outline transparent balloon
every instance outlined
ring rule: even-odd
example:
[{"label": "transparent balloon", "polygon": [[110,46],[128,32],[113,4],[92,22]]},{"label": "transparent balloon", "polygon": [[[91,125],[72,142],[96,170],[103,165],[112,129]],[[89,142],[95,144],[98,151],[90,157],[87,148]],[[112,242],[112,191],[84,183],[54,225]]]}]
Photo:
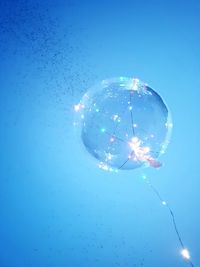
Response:
[{"label": "transparent balloon", "polygon": [[75,106],[75,111],[79,112],[81,119],[81,136],[84,146],[91,155],[98,160],[99,167],[106,170],[133,169],[143,166],[161,167],[161,164],[158,159],[160,155],[164,153],[169,142],[172,125],[170,113],[161,96],[146,84],[135,78],[120,77],[106,80],[104,80],[96,85],[84,95],[79,104]]}]

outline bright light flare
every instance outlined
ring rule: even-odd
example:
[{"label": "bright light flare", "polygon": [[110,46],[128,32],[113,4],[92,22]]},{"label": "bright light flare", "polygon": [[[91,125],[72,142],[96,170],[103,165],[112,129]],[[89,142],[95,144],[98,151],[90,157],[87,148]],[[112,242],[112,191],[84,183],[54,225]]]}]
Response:
[{"label": "bright light flare", "polygon": [[190,254],[188,250],[188,248],[187,250],[186,248],[182,250],[181,253],[181,254],[183,257],[184,258],[188,260],[190,259]]},{"label": "bright light flare", "polygon": [[79,112],[80,110],[84,108],[84,105],[80,103],[74,105],[74,110],[75,112]]}]

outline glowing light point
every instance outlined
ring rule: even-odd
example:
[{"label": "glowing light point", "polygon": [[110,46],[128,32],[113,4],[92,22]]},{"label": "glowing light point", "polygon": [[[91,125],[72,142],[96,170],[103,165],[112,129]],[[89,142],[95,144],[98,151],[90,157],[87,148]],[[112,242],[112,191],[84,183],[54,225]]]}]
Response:
[{"label": "glowing light point", "polygon": [[106,153],[106,161],[109,160],[107,161],[112,160],[113,156],[111,153]]},{"label": "glowing light point", "polygon": [[142,175],[142,177],[145,181],[147,178],[147,176],[146,175]]},{"label": "glowing light point", "polygon": [[129,107],[130,112],[133,108],[132,106],[129,106]]},{"label": "glowing light point", "polygon": [[112,117],[113,121],[119,120],[119,118],[118,114],[114,114]]},{"label": "glowing light point", "polygon": [[113,137],[112,138],[111,136],[110,141],[112,144],[115,140],[115,138]]},{"label": "glowing light point", "polygon": [[188,248],[187,250],[186,248],[182,250],[181,253],[181,254],[183,257],[184,258],[188,260],[190,259],[190,254],[188,250]]},{"label": "glowing light point", "polygon": [[135,122],[133,125],[134,128],[137,128],[138,126]]},{"label": "glowing light point", "polygon": [[83,107],[84,109],[84,105],[83,105],[79,103],[80,104],[75,104],[74,107],[74,111],[77,112],[81,110]]},{"label": "glowing light point", "polygon": [[166,201],[162,201],[162,205],[166,206],[167,205]]},{"label": "glowing light point", "polygon": [[106,129],[105,131],[105,128],[101,128],[101,132],[104,133],[105,133]]}]

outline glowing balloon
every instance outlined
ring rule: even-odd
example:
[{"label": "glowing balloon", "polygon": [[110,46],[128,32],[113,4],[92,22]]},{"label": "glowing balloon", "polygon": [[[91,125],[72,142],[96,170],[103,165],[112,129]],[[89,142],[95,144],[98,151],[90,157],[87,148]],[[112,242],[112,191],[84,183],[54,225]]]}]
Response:
[{"label": "glowing balloon", "polygon": [[165,150],[168,144],[172,125],[171,118],[167,107],[163,100],[154,90],[144,83],[135,78],[120,77],[106,80],[105,80],[94,86],[90,91],[85,94],[79,104],[74,107],[75,111],[79,112],[82,120],[81,127],[81,136],[84,146],[90,154],[98,160],[99,167],[106,170],[129,169],[134,169],[141,166],[149,165],[155,167],[160,167],[160,163],[157,159]]}]

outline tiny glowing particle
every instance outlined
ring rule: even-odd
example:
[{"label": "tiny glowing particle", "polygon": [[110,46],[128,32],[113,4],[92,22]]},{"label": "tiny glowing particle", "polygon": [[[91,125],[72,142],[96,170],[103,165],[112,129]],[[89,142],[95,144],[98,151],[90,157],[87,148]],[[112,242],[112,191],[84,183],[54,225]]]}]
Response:
[{"label": "tiny glowing particle", "polygon": [[114,142],[115,140],[114,136],[113,138],[112,136],[110,139],[110,142]]},{"label": "tiny glowing particle", "polygon": [[148,178],[146,177],[148,176],[144,175],[142,177],[144,180]]},{"label": "tiny glowing particle", "polygon": [[166,206],[165,205],[167,204],[166,201],[162,201],[162,205]]},{"label": "tiny glowing particle", "polygon": [[118,114],[114,114],[112,117],[112,118],[115,122],[118,118],[119,120],[119,118]]},{"label": "tiny glowing particle", "polygon": [[105,128],[101,128],[101,132],[104,133],[105,132]]},{"label": "tiny glowing particle", "polygon": [[111,153],[106,153],[106,160],[112,160],[113,156]]}]

